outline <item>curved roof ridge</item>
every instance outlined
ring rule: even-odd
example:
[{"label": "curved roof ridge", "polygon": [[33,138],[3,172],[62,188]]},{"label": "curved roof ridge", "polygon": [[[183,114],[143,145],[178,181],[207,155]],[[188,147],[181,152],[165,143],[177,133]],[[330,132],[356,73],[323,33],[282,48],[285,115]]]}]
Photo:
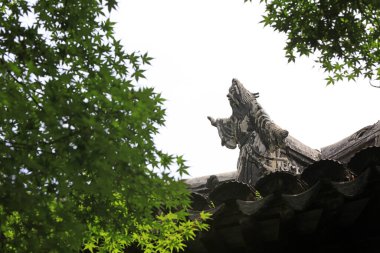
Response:
[{"label": "curved roof ridge", "polygon": [[347,137],[335,143],[325,147],[321,148],[322,159],[329,158],[342,161],[346,163],[359,151],[367,147],[375,145],[380,145],[380,120],[375,123],[376,124],[366,126]]}]

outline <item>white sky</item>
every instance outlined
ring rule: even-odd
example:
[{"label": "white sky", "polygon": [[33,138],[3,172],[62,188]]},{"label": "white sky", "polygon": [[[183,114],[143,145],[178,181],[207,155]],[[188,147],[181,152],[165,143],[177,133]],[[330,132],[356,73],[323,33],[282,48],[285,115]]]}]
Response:
[{"label": "white sky", "polygon": [[341,82],[332,86],[326,86],[325,73],[309,58],[296,59],[296,63],[288,63],[284,55],[285,36],[259,23],[263,14],[263,6],[256,3],[246,3],[242,0],[119,0],[118,13],[110,14],[116,23],[116,36],[121,39],[127,51],[148,52],[150,56],[156,58],[146,72],[147,79],[141,83],[155,87],[168,101],[164,104],[167,109],[166,126],[156,138],[157,147],[174,154],[183,154],[190,167],[189,171],[192,177],[222,173],[235,170],[238,157],[238,149],[231,150],[221,146],[216,128],[212,127],[206,117],[210,115],[216,118],[231,116],[231,110],[226,97],[232,78],[238,78],[251,92],[261,92],[258,100],[272,119],[293,136],[305,144],[317,149],[335,143],[363,127],[374,123],[380,120],[380,90],[370,86],[368,81],[352,82]]}]

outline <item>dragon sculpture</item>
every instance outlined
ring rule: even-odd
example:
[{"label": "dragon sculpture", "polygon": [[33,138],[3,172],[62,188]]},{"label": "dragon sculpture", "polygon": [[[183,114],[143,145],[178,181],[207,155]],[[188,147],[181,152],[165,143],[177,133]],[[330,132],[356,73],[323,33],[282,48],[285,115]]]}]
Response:
[{"label": "dragon sculpture", "polygon": [[285,140],[288,135],[288,131],[282,129],[272,121],[268,115],[257,101],[260,93],[252,93],[245,88],[238,80],[233,79],[227,96],[232,108],[232,115],[228,118],[218,119],[208,118],[213,126],[217,127],[220,138],[223,146],[232,149],[239,147],[240,151],[237,167],[238,171],[236,180],[242,182],[253,185],[264,175],[277,171],[293,171],[297,165],[292,162],[287,156],[285,148],[286,144]]}]

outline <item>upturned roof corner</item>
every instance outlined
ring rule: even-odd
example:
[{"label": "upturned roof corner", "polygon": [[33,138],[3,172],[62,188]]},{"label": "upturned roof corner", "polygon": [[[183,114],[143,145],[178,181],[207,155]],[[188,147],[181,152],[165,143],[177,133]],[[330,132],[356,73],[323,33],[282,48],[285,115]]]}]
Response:
[{"label": "upturned roof corner", "polygon": [[[275,124],[257,101],[258,93],[251,93],[235,78],[227,96],[232,108],[232,116],[224,119],[215,119],[208,117],[212,125],[217,128],[222,144],[228,148],[239,147],[240,151],[237,170],[231,172],[188,179],[185,181],[192,193],[192,213],[196,216],[199,211],[208,211],[213,215],[210,231],[201,233],[194,242],[190,243],[186,252],[254,252],[303,252],[313,248],[314,252],[324,252],[334,249],[347,248],[346,252],[370,252],[377,247],[375,240],[380,240],[380,186],[380,121],[372,125],[364,127],[341,141],[318,150],[311,148],[289,135],[288,132]],[[363,251],[363,243],[369,246]]]}]

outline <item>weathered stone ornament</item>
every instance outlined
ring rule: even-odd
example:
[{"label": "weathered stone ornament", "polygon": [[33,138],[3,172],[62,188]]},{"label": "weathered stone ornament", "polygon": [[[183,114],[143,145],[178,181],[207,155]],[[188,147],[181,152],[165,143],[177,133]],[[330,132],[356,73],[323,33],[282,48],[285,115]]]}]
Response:
[{"label": "weathered stone ornament", "polygon": [[288,136],[288,131],[282,129],[273,122],[257,101],[259,94],[249,92],[238,80],[233,79],[227,96],[232,108],[232,114],[229,118],[219,119],[208,118],[213,126],[217,127],[220,138],[223,146],[232,149],[239,147],[240,151],[237,167],[237,181],[253,185],[263,176],[270,173],[278,171],[288,171],[295,174],[299,174],[300,170],[297,162],[287,154],[287,149],[288,143],[286,140]]}]

